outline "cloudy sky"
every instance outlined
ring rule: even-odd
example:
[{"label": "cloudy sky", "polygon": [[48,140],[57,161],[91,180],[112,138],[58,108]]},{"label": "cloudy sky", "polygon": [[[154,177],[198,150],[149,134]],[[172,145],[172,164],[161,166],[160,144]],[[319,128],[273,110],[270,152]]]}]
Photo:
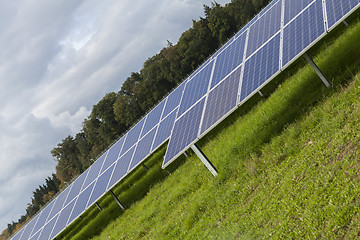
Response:
[{"label": "cloudy sky", "polygon": [[[203,14],[203,4],[210,5],[210,0],[110,0],[103,1],[93,0],[65,0],[59,1],[37,0],[0,1],[0,180],[0,233],[12,220],[16,221],[25,211],[27,204],[31,200],[32,192],[39,185],[45,183],[44,179],[54,173],[56,163],[49,152],[63,139],[69,135],[74,135],[80,130],[83,119],[89,115],[92,106],[98,102],[106,93],[119,90],[123,82],[129,74],[140,70],[144,61],[156,53],[167,44],[167,40],[176,43],[181,33],[192,25],[192,19],[198,20]],[[223,5],[231,0],[216,0]]]}]

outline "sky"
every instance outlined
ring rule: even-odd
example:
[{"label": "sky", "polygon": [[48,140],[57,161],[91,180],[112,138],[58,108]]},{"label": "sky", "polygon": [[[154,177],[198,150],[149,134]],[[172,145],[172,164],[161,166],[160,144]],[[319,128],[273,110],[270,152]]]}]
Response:
[{"label": "sky", "polygon": [[[59,1],[37,0],[0,1],[0,181],[0,232],[12,221],[16,222],[25,212],[26,206],[31,200],[32,192],[40,185],[45,183],[45,178],[55,172],[56,163],[50,152],[59,143],[69,135],[73,136],[81,130],[83,120],[90,114],[92,106],[109,92],[117,92],[130,73],[139,71],[146,59],[154,55],[167,45],[167,40],[176,43],[181,34],[192,25],[192,19],[197,20],[204,15],[203,4],[211,5],[211,0],[108,0],[104,1],[92,0],[65,0]],[[231,0],[217,0],[222,6]]]}]

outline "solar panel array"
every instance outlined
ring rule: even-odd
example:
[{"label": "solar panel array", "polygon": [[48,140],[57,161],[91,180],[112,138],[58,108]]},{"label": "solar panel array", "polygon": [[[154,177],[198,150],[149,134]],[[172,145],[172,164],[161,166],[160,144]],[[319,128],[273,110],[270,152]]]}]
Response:
[{"label": "solar panel array", "polygon": [[328,32],[359,7],[359,0],[274,0],[267,6],[242,29],[181,84],[112,146],[68,187],[17,233],[12,239],[52,239],[76,219],[88,208],[141,163],[152,153],[170,138],[168,147],[164,158],[163,167],[167,166],[199,139],[260,89],[280,72],[305,52]]}]

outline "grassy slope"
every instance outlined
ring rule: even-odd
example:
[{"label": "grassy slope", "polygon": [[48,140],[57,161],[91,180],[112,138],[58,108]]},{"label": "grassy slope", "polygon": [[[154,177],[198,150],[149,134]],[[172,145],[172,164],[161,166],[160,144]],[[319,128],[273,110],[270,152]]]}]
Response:
[{"label": "grassy slope", "polygon": [[[107,196],[100,202],[106,209],[99,214],[94,207],[85,214],[83,221],[78,221],[62,235],[67,240],[71,235],[75,239],[85,239],[99,232],[103,232],[96,239],[183,239],[212,238],[228,239],[235,238],[249,239],[274,238],[321,238],[328,239],[342,237],[350,239],[357,237],[360,231],[360,181],[359,161],[360,157],[360,87],[359,76],[353,76],[360,71],[360,22],[344,32],[337,30],[341,37],[332,42],[331,36],[320,46],[315,47],[315,52],[319,52],[315,60],[333,85],[333,89],[326,89],[311,69],[300,61],[300,69],[295,67],[281,74],[274,82],[282,82],[269,98],[259,100],[255,98],[236,112],[223,124],[212,132],[199,143],[203,150],[219,170],[219,177],[213,178],[197,157],[191,156],[168,177],[160,169],[164,149],[160,151],[149,161],[151,171],[146,173],[140,168],[115,190],[129,207],[125,212],[120,212],[113,201]],[[243,114],[253,103],[258,102],[247,114]],[[263,92],[271,92],[271,84]]]}]

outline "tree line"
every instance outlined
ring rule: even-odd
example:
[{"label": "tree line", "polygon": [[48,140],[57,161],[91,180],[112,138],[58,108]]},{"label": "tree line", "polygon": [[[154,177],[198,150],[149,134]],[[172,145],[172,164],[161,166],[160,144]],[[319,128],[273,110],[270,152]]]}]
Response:
[{"label": "tree line", "polygon": [[35,215],[38,210],[57,192],[66,186],[72,179],[80,174],[90,166],[97,157],[101,153],[123,134],[165,96],[191,73],[253,17],[259,11],[271,1],[269,0],[233,0],[224,6],[214,2],[209,6],[204,5],[205,16],[196,21],[193,20],[192,27],[183,33],[176,44],[170,43],[157,54],[147,59],[139,72],[133,72],[125,81],[118,92],[112,92],[107,94],[93,107],[90,115],[84,120],[81,131],[74,136],[67,136],[50,152],[57,162],[56,173],[46,179],[46,183],[38,187],[33,193],[33,197],[27,207],[26,212],[16,223],[12,222],[0,237],[11,234],[28,219]]}]

